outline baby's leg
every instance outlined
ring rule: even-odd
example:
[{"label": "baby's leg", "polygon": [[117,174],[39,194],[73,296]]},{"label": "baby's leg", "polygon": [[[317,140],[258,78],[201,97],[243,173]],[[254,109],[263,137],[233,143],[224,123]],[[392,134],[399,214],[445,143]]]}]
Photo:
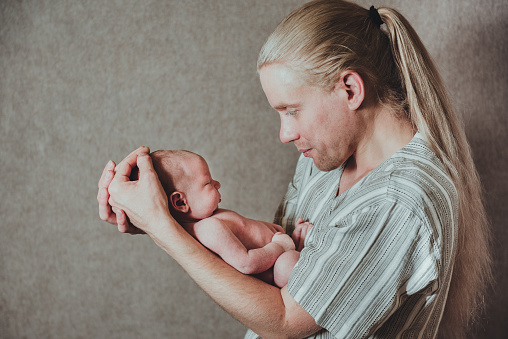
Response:
[{"label": "baby's leg", "polygon": [[274,279],[275,285],[281,288],[287,285],[290,275],[300,256],[300,252],[293,250],[287,251],[280,255],[274,265],[273,271],[274,275]]}]

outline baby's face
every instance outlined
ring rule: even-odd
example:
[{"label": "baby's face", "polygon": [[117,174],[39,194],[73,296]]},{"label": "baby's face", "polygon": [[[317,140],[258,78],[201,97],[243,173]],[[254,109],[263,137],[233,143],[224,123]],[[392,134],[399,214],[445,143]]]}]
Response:
[{"label": "baby's face", "polygon": [[186,167],[191,176],[190,182],[187,185],[186,196],[188,205],[190,209],[188,216],[194,219],[199,220],[209,217],[216,211],[221,200],[221,196],[219,192],[220,184],[219,182],[212,179],[207,163],[202,157],[193,157],[187,160]]}]

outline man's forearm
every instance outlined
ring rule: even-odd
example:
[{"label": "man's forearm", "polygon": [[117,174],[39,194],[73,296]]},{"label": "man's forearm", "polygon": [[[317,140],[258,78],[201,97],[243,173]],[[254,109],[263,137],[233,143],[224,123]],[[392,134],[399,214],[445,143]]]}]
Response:
[{"label": "man's forearm", "polygon": [[150,235],[155,242],[177,261],[197,284],[218,304],[234,317],[252,330],[266,338],[282,338],[286,336],[298,337],[310,334],[319,329],[312,318],[289,296],[286,289],[281,290],[250,276],[242,274],[205,248],[176,223],[168,220],[166,225],[159,225],[159,231]]}]

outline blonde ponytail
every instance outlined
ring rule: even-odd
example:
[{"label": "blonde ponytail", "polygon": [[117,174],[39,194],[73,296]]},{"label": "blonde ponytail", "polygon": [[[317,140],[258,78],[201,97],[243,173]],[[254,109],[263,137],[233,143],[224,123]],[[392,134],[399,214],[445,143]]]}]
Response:
[{"label": "blonde ponytail", "polygon": [[489,246],[490,240],[489,225],[482,197],[482,189],[463,126],[454,111],[436,67],[417,34],[406,19],[397,11],[387,8],[379,8],[378,12],[384,24],[379,27],[379,22],[371,17],[368,10],[355,4],[344,1],[316,0],[305,4],[285,18],[268,39],[261,51],[258,60],[258,68],[277,62],[282,62],[300,74],[309,85],[331,88],[345,70],[353,70],[360,74],[367,86],[369,99],[379,104],[389,106],[397,116],[408,119],[418,131],[425,136],[430,147],[442,161],[452,179],[457,190],[459,215],[457,248],[452,277],[445,309],[441,323],[439,335],[448,338],[464,338],[466,328],[475,318],[483,305],[483,297],[492,276]]},{"label": "blonde ponytail", "polygon": [[394,9],[380,8],[379,13],[386,25],[386,30],[389,37],[393,56],[399,70],[406,95],[409,118],[416,128],[425,135],[431,148],[443,162],[457,189],[459,210],[458,237],[457,252],[447,302],[441,323],[439,335],[444,338],[464,338],[467,326],[474,322],[481,310],[487,285],[492,280],[490,249],[490,235],[489,224],[483,201],[480,179],[474,164],[470,148],[462,125],[453,109],[441,79],[431,58],[414,30],[406,19]]}]

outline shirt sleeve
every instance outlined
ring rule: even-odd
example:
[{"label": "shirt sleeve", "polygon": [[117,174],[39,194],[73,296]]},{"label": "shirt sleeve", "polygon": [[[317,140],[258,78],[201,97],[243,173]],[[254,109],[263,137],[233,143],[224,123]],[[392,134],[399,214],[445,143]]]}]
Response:
[{"label": "shirt sleeve", "polygon": [[[331,226],[321,226],[313,230],[309,236],[299,262],[295,267],[289,281],[288,290],[298,303],[315,319],[317,324],[325,328],[337,338],[365,338],[375,333],[410,296],[417,296],[424,308],[425,300],[438,289],[439,248],[428,225],[406,208],[399,206],[394,202],[385,202],[351,213]],[[411,312],[418,312],[418,306]]]}]

